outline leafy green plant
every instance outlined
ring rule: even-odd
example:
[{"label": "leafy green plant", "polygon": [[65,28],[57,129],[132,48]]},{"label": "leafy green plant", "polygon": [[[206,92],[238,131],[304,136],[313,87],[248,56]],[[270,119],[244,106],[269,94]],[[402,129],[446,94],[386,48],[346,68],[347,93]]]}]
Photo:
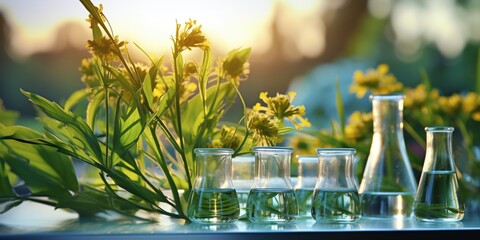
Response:
[{"label": "leafy green plant", "polygon": [[[307,119],[300,117],[306,113],[303,106],[297,107],[290,104],[293,97],[280,94],[273,98],[262,97],[267,107],[247,108],[238,87],[248,76],[249,48],[232,50],[226,56],[215,61],[208,41],[197,22],[191,19],[183,25],[177,23],[172,40],[171,64],[165,64],[165,57],[154,57],[135,44],[146,55],[147,63],[134,62],[127,48],[128,43],[115,36],[101,5],[95,7],[90,0],[79,0],[88,12],[93,39],[88,41],[87,45],[92,57],[81,62],[80,70],[85,88],[75,91],[63,106],[31,92],[21,91],[41,113],[38,120],[43,124],[45,131],[39,132],[26,127],[0,125],[0,201],[8,206],[2,211],[7,211],[24,201],[32,201],[77,212],[82,217],[113,211],[122,215],[143,219],[156,219],[153,214],[162,214],[190,222],[185,213],[186,208],[185,197],[191,189],[195,171],[194,149],[200,147],[227,147],[235,150],[234,156],[251,152],[251,147],[257,145],[276,145],[283,135],[294,129],[284,125],[284,120],[294,121],[301,119],[301,124],[296,123],[297,129],[309,124]],[[222,117],[238,98],[244,107],[244,116],[236,123],[222,123]],[[87,164],[89,171],[89,179],[76,176],[73,161]],[[197,51],[202,55],[199,62],[183,58],[186,51]],[[20,192],[14,179],[24,181],[27,191]]]}]

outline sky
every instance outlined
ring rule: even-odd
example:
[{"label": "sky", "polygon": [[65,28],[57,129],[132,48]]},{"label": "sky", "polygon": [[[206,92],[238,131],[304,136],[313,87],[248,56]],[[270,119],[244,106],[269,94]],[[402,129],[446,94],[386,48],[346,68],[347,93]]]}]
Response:
[{"label": "sky", "polygon": [[[273,1],[269,0],[257,1],[253,0],[233,1],[212,0],[206,1],[182,0],[170,1],[156,0],[140,0],[136,1],[120,0],[109,0],[97,1],[93,0],[94,5],[103,4],[105,14],[109,20],[116,34],[125,40],[135,42],[148,50],[159,53],[160,49],[164,49],[164,45],[170,46],[170,36],[175,32],[175,22],[184,23],[191,18],[203,25],[203,29],[207,36],[214,36],[220,42],[211,45],[219,45],[220,50],[231,49],[245,45],[254,45],[260,52],[267,47],[270,36],[263,30],[270,25]],[[57,28],[66,21],[80,22],[88,32],[88,23],[84,20],[89,16],[80,1],[50,0],[0,0],[0,8],[6,15],[7,19],[13,27],[13,37],[12,46],[19,55],[27,55],[40,49],[49,49],[53,43],[53,36]],[[77,44],[84,44],[84,39],[80,39]]]}]

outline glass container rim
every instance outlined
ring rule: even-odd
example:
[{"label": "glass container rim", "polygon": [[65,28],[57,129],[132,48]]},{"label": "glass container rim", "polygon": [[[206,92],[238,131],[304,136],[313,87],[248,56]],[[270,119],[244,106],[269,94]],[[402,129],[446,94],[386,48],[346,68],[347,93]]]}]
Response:
[{"label": "glass container rim", "polygon": [[194,151],[195,154],[202,155],[206,154],[215,155],[224,155],[228,154],[230,155],[234,153],[234,150],[230,148],[195,148]]},{"label": "glass container rim", "polygon": [[232,160],[236,162],[254,162],[255,160],[255,156],[253,155],[238,155],[240,156],[235,156]]},{"label": "glass container rim", "polygon": [[258,147],[253,147],[253,151],[256,152],[267,152],[284,153],[291,153],[293,152],[293,148],[289,147],[283,147],[265,146],[256,146]]},{"label": "glass container rim", "polygon": [[425,127],[425,131],[428,132],[452,132],[454,131],[454,127],[448,126],[433,126],[429,127]]},{"label": "glass container rim", "polygon": [[317,148],[316,151],[318,155],[348,155],[357,153],[355,148]]},{"label": "glass container rim", "polygon": [[374,94],[369,96],[370,100],[380,100],[395,101],[399,101],[404,99],[405,98],[405,94],[397,93],[399,94]]},{"label": "glass container rim", "polygon": [[316,155],[297,155],[294,157],[296,157],[298,161],[302,160],[311,161],[315,161],[313,160],[317,161],[318,160],[318,156]]}]

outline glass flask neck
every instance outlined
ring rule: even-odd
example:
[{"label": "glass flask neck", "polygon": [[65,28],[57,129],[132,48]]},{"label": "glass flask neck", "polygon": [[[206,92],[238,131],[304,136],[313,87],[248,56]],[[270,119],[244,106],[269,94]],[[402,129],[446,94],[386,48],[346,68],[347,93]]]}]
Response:
[{"label": "glass flask neck", "polygon": [[290,181],[290,165],[291,155],[293,151],[291,148],[277,147],[254,147],[255,157],[255,181],[252,188],[272,188],[293,189]]},{"label": "glass flask neck", "polygon": [[232,158],[233,150],[229,149],[217,148],[203,148],[199,149],[195,149],[196,159],[196,175],[195,180],[194,187],[209,188],[233,188],[233,185],[231,177],[232,173]]},{"label": "glass flask neck", "polygon": [[402,128],[403,130],[403,95],[375,95],[371,97],[372,103],[373,121],[374,132],[376,133],[389,134],[394,133],[403,135]]},{"label": "glass flask neck", "polygon": [[452,147],[452,136],[454,129],[451,127],[425,127],[426,135],[427,139],[426,140],[427,144],[426,151],[424,167],[424,171],[437,170],[450,170],[454,172],[455,168],[453,160]]}]

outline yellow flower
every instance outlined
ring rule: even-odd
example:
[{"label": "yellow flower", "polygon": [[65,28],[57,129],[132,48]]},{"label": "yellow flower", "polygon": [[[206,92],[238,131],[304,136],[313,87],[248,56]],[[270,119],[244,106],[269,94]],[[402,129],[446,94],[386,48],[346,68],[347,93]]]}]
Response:
[{"label": "yellow flower", "polygon": [[222,126],[221,130],[219,132],[219,136],[214,138],[211,143],[209,147],[218,148],[229,148],[236,149],[240,146],[243,139],[243,136],[239,133],[235,127]]},{"label": "yellow flower", "polygon": [[254,110],[257,111],[266,113],[269,116],[277,118],[281,121],[285,118],[292,122],[297,130],[299,130],[303,127],[310,127],[311,125],[307,118],[302,117],[306,114],[304,105],[299,106],[295,106],[291,104],[296,94],[295,92],[290,92],[286,95],[277,93],[276,97],[268,97],[268,92],[260,92],[260,99],[268,106],[262,106],[258,103],[254,106]]},{"label": "yellow flower", "polygon": [[183,73],[185,78],[186,78],[197,73],[198,73],[197,66],[194,62],[190,62],[186,63],[183,69],[184,69],[184,73]]},{"label": "yellow flower", "polygon": [[462,98],[459,94],[455,93],[449,97],[445,97],[443,96],[439,97],[438,102],[441,110],[445,113],[450,116],[456,116],[461,112],[462,108]]},{"label": "yellow flower", "polygon": [[[127,42],[123,41],[119,41],[118,36],[115,36],[114,41],[112,41],[108,38],[104,37],[97,39],[87,41],[87,46],[92,53],[97,56],[101,59],[107,62],[114,61],[118,61],[119,57],[122,53],[127,51],[126,44],[127,46]],[[117,47],[121,50],[118,53]]]},{"label": "yellow flower", "polygon": [[[90,23],[90,28],[92,29],[96,27],[99,23],[96,18],[94,18],[90,13],[89,16],[86,20]],[[97,12],[100,17],[102,21],[103,22],[107,21],[103,13],[103,5],[101,4],[99,4],[99,7],[95,7]]]},{"label": "yellow flower", "polygon": [[195,47],[198,48],[205,49],[209,47],[209,44],[206,38],[201,29],[202,25],[196,25],[196,20],[190,20],[185,23],[183,30],[182,29],[180,33],[181,24],[177,24],[177,32],[176,39],[175,43],[176,51],[181,52],[186,49],[190,50]]},{"label": "yellow flower", "polygon": [[[326,146],[321,144],[318,138],[307,135],[301,134],[297,134],[290,138],[289,146],[290,145],[295,151],[295,155],[316,155],[316,148],[323,147],[328,147]],[[330,147],[332,146],[327,146]]]},{"label": "yellow flower", "polygon": [[471,92],[470,92],[463,98],[462,105],[462,112],[470,116],[471,116],[472,119],[476,121],[480,121],[480,98],[477,93]]},{"label": "yellow flower", "polygon": [[247,125],[248,130],[249,130],[256,145],[261,146],[274,146],[279,139],[279,129],[277,125],[277,120],[268,116],[268,115],[254,111],[252,111],[249,117]]},{"label": "yellow flower", "polygon": [[222,68],[224,76],[223,77],[229,76],[233,78],[234,79],[236,79],[242,76],[245,76],[249,74],[249,65],[248,61],[250,54],[250,48],[246,48],[248,49],[235,49],[229,52],[226,57],[223,61],[222,64]]},{"label": "yellow flower", "polygon": [[366,72],[359,71],[355,71],[353,78],[353,82],[349,90],[351,92],[356,94],[357,98],[362,98],[370,90],[374,94],[388,94],[398,92],[403,89],[403,84],[397,81],[396,77],[389,73],[389,69],[388,65],[384,64],[380,64],[376,69],[371,69]]},{"label": "yellow flower", "polygon": [[368,113],[356,111],[349,117],[348,123],[345,127],[345,138],[348,142],[352,143],[356,143],[368,137],[373,131],[373,116],[371,112]]},{"label": "yellow flower", "polygon": [[93,59],[89,58],[91,59],[82,59],[81,64],[79,68],[79,70],[82,74],[81,80],[87,88],[92,88],[96,87],[100,85],[100,83],[95,76],[93,68]]},{"label": "yellow flower", "polygon": [[166,93],[168,88],[165,84],[161,83],[157,83],[155,86],[155,88],[153,90],[153,95],[154,99],[159,99],[161,97]]},{"label": "yellow flower", "polygon": [[405,91],[404,105],[406,109],[410,109],[412,110],[419,109],[423,112],[426,111],[427,100],[429,97],[431,102],[435,102],[438,100],[439,96],[439,92],[437,89],[433,89],[429,92],[428,93],[424,84],[420,84],[413,88],[407,88]]}]

